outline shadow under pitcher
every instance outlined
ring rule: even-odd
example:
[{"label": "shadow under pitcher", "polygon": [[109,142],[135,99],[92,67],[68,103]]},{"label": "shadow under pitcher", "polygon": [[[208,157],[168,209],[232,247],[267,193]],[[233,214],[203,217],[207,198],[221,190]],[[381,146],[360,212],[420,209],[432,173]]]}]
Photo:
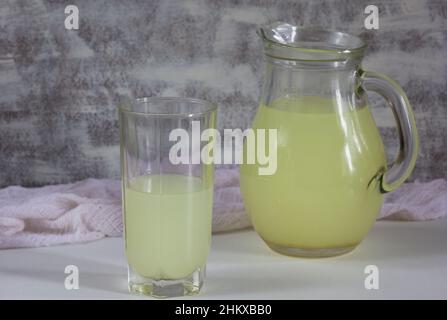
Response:
[{"label": "shadow under pitcher", "polygon": [[[271,175],[258,175],[258,164],[241,164],[241,188],[246,209],[256,231],[273,250],[286,255],[310,257],[322,257],[343,254],[352,250],[361,242],[375,222],[381,208],[384,193],[394,191],[408,178],[414,168],[418,151],[418,137],[415,121],[408,99],[400,86],[394,81],[381,74],[362,70],[360,65],[367,45],[359,38],[345,33],[314,29],[303,29],[284,23],[276,23],[259,29],[258,33],[263,41],[266,65],[260,105],[252,125],[253,129],[277,129],[277,171]],[[400,148],[397,158],[391,166],[387,166],[383,143],[369,108],[366,93],[367,89],[376,92],[384,97],[391,107],[396,120],[400,141]]]}]

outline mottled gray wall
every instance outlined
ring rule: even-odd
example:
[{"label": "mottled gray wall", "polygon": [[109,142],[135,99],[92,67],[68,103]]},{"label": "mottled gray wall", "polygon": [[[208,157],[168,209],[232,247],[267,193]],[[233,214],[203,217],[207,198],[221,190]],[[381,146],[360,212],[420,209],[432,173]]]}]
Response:
[{"label": "mottled gray wall", "polygon": [[[260,42],[255,33],[256,25],[277,20],[294,22],[304,26],[315,25],[339,29],[359,34],[369,40],[370,47],[364,63],[365,68],[386,73],[400,82],[405,89],[414,107],[421,136],[421,154],[413,177],[423,180],[447,176],[447,110],[445,105],[447,100],[447,1],[420,0],[376,1],[335,0],[331,1],[281,1],[275,0],[253,1],[182,1],[150,0],[132,1],[114,0],[100,1],[0,0],[0,185],[18,184],[31,185],[66,182],[88,177],[118,177],[119,170],[117,116],[115,109],[118,100],[124,96],[180,95],[215,100],[219,105],[220,127],[248,127],[256,109],[262,66]],[[391,154],[395,151],[395,133],[392,115],[383,103],[379,103],[374,111]],[[367,4],[377,4],[380,10],[380,31],[366,31],[363,27],[363,11]],[[66,31],[64,27],[64,7],[74,3],[80,8],[80,31]]]}]

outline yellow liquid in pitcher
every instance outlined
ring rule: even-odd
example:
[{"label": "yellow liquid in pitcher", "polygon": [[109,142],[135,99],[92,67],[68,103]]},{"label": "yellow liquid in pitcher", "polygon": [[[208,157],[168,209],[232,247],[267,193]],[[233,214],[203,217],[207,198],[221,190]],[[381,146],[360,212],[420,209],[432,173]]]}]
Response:
[{"label": "yellow liquid in pitcher", "polygon": [[298,99],[280,99],[273,104],[274,108],[261,105],[254,120],[253,128],[278,129],[277,172],[270,176],[261,176],[257,174],[258,165],[245,164],[241,166],[241,184],[245,205],[256,230],[267,243],[276,246],[307,249],[336,248],[354,246],[360,242],[374,223],[382,203],[378,180],[374,178],[385,166],[386,160],[383,145],[370,111],[366,107],[356,110],[336,111],[338,107],[334,100],[315,97],[305,97]]},{"label": "yellow liquid in pitcher", "polygon": [[126,253],[129,265],[140,275],[152,279],[180,279],[188,276],[193,273],[196,269],[205,265],[210,246],[211,234],[212,201],[213,191],[211,187],[203,188],[202,180],[198,178],[172,174],[158,175],[143,176],[133,179],[124,191],[124,204]]}]

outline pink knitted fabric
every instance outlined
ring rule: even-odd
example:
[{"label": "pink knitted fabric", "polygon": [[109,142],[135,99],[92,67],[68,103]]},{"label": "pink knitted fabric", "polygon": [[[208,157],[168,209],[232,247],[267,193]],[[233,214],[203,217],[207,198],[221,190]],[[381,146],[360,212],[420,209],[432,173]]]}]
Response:
[{"label": "pink knitted fabric", "polygon": [[447,180],[443,179],[437,179],[426,183],[415,182],[405,184],[395,191],[386,195],[379,219],[394,220],[401,220],[420,221],[437,219],[447,215]]},{"label": "pink knitted fabric", "polygon": [[94,240],[109,236],[118,236],[122,234],[121,202],[120,182],[115,180],[104,180],[88,179],[72,184],[47,186],[39,188],[25,188],[13,186],[0,190],[0,248],[29,247],[47,246],[57,244],[81,242]]},{"label": "pink knitted fabric", "polygon": [[[34,247],[70,243],[77,243],[99,239],[108,236],[118,236],[122,235],[121,197],[120,182],[116,180],[106,180],[88,179],[72,184],[48,186],[39,188],[25,188],[13,186],[0,190],[0,248]],[[431,220],[447,215],[447,180],[439,179],[426,183],[408,183],[386,197],[380,218],[399,220]],[[213,232],[221,232],[245,228],[250,226],[249,219],[245,213],[239,187],[239,169],[218,169],[215,173],[215,185],[213,223]]]}]

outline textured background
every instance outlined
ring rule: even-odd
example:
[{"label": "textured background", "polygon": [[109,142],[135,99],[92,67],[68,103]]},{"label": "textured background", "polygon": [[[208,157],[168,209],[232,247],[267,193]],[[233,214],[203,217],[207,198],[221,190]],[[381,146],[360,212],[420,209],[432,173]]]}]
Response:
[{"label": "textured background", "polygon": [[[122,96],[182,95],[215,100],[219,105],[220,127],[248,127],[256,109],[262,68],[261,44],[255,33],[256,25],[279,20],[292,22],[305,26],[315,25],[349,31],[361,35],[371,43],[364,62],[365,69],[383,72],[396,79],[405,89],[415,110],[421,138],[421,154],[412,178],[423,180],[447,176],[447,108],[447,1],[424,0],[368,1],[335,0],[331,1],[293,1],[289,0],[243,1],[182,1],[150,0],[132,1],[114,0],[100,1],[0,0],[0,187],[12,184],[33,185],[67,182],[89,177],[119,177],[119,157],[116,103]],[[374,112],[390,154],[394,154],[397,145],[392,115],[382,102],[375,105]],[[380,30],[367,32],[363,27],[363,10],[369,4],[378,5],[380,12]],[[67,31],[64,27],[64,7],[75,3],[80,9],[80,31]]]}]

